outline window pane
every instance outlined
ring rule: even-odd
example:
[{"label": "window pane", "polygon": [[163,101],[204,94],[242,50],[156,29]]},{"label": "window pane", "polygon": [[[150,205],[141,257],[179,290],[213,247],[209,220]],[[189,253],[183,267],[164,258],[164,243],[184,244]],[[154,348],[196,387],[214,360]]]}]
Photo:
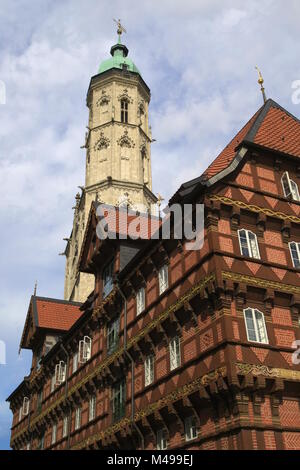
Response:
[{"label": "window pane", "polygon": [[300,200],[298,187],[296,183],[294,181],[290,180],[292,196],[294,200],[298,201]]},{"label": "window pane", "polygon": [[291,190],[290,186],[288,173],[287,172],[283,174],[282,180],[282,184],[285,197],[289,197],[291,194]]},{"label": "window pane", "polygon": [[268,342],[267,339],[266,331],[264,322],[264,318],[262,313],[256,310],[255,313],[256,322],[257,326],[258,336],[258,341],[262,343],[266,343]]},{"label": "window pane", "polygon": [[251,341],[257,341],[255,327],[253,319],[253,316],[252,309],[249,309],[245,311],[245,315],[246,325],[248,335],[248,339]]},{"label": "window pane", "polygon": [[290,247],[291,255],[293,262],[294,267],[298,268],[299,266],[300,268],[300,255],[299,257],[300,249],[300,243],[298,244],[294,242],[292,242],[291,244],[290,242]]},{"label": "window pane", "polygon": [[258,248],[257,239],[256,235],[251,232],[248,232],[250,244],[251,250],[251,256],[254,258],[259,259],[260,257]]},{"label": "window pane", "polygon": [[248,242],[245,229],[238,232],[239,233],[239,237],[241,249],[241,253],[243,256],[250,257],[250,251],[248,246]]}]

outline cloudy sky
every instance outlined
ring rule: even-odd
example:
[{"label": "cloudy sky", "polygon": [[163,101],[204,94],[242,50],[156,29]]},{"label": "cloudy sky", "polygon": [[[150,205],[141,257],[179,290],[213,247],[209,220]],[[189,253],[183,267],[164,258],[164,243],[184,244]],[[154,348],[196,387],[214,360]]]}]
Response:
[{"label": "cloudy sky", "polygon": [[80,148],[84,141],[87,112],[85,99],[90,77],[96,74],[100,62],[109,56],[110,47],[116,42],[115,26],[111,18],[121,18],[128,32],[124,40],[132,57],[152,91],[151,122],[156,143],[152,146],[153,190],[169,198],[182,182],[199,175],[235,133],[262,104],[254,67],[257,63],[263,71],[267,94],[300,118],[300,106],[292,103],[292,83],[300,78],[299,47],[299,28],[300,4],[298,0],[254,0],[250,2],[223,0],[61,0],[1,0],[0,23],[0,80],[6,85],[6,104],[0,104],[0,214],[1,218],[0,245],[1,274],[0,293],[0,340],[6,343],[6,365],[0,365],[0,449],[9,448],[10,411],[4,400],[29,370],[30,352],[24,351],[18,356],[18,346],[34,282],[38,279],[38,294],[50,297],[63,298],[64,258],[57,255],[64,250],[63,238],[69,235],[73,216],[72,208],[78,185],[84,182],[85,154]]}]

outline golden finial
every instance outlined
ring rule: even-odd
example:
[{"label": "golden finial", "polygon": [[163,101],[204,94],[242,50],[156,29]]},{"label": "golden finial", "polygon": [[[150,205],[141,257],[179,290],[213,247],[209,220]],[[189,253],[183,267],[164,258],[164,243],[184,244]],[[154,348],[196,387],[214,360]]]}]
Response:
[{"label": "golden finial", "polygon": [[117,25],[118,27],[117,32],[119,39],[118,37],[119,44],[121,41],[121,36],[123,32],[127,32],[125,28],[121,25],[121,21],[119,18],[118,20],[114,19],[113,20]]},{"label": "golden finial", "polygon": [[261,87],[261,91],[263,96],[264,103],[266,103],[267,100],[265,92],[265,89],[263,85],[264,84],[264,80],[261,72],[259,68],[258,67],[257,65],[255,68],[258,72],[258,78],[259,76],[258,82]]}]

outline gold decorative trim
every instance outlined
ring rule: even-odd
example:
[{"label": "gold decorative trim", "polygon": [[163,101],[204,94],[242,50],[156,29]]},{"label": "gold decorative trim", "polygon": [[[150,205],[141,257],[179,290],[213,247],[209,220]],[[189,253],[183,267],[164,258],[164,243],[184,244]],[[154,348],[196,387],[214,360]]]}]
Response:
[{"label": "gold decorative trim", "polygon": [[294,294],[300,294],[300,287],[295,286],[287,284],[284,284],[280,282],[271,281],[246,275],[239,274],[231,272],[222,271],[222,275],[223,279],[227,279],[232,281],[241,282],[246,284],[250,284],[258,287],[277,290]]},{"label": "gold decorative trim", "polygon": [[273,217],[276,217],[283,220],[289,220],[295,223],[300,224],[300,218],[296,216],[286,214],[282,212],[278,212],[271,209],[265,208],[250,204],[240,201],[229,198],[228,197],[215,195],[209,199],[215,201],[219,201],[225,204],[249,210],[253,212],[260,213]]},{"label": "gold decorative trim", "polygon": [[[210,274],[195,286],[192,288],[175,303],[164,311],[144,328],[135,337],[128,341],[127,346],[129,348],[138,342],[141,338],[147,334],[161,322],[168,317],[171,313],[176,311],[182,307],[187,302],[204,289],[207,284],[215,279],[215,274]],[[124,348],[122,347],[113,354],[105,359],[101,364],[86,375],[68,391],[68,398],[77,390],[91,379],[96,376],[105,368],[111,364],[124,353]],[[32,420],[31,427],[44,418],[44,417],[61,403],[65,401],[65,395],[63,395],[59,398]],[[13,438],[13,442],[17,437],[26,431],[22,430]],[[108,298],[104,300],[107,302]],[[96,311],[100,308],[99,306]]]},{"label": "gold decorative trim", "polygon": [[[225,377],[227,374],[227,368],[224,366],[200,377],[169,394],[146,408],[137,412],[134,416],[133,420],[136,422],[149,415],[155,411],[163,408],[169,404],[177,401],[180,399],[185,397],[198,390],[201,386],[205,386],[212,382],[214,382],[220,377]],[[100,440],[110,435],[114,434],[132,423],[130,418],[123,418],[122,420],[103,431],[100,432],[83,440],[71,448],[74,449],[79,449],[91,445]]]},{"label": "gold decorative trim", "polygon": [[237,373],[242,373],[243,375],[247,375],[251,373],[255,376],[262,376],[270,378],[283,378],[281,379],[300,381],[300,371],[286,369],[276,368],[270,368],[266,366],[262,365],[257,365],[241,363],[236,363]]}]

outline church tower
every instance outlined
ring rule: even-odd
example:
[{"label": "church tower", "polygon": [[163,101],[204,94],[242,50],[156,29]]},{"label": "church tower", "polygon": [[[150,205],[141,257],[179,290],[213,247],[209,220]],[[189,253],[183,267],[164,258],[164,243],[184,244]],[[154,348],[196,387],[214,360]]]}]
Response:
[{"label": "church tower", "polygon": [[112,47],[110,52],[112,57],[102,62],[97,75],[91,79],[87,95],[87,106],[89,110],[89,118],[84,147],[86,151],[86,168],[85,185],[76,197],[76,203],[74,209],[73,229],[65,250],[66,261],[65,288],[64,296],[66,300],[84,301],[94,288],[94,276],[78,272],[77,265],[88,216],[92,201],[97,201],[116,206],[126,204],[136,210],[152,212],[157,199],[152,192],[151,147],[152,138],[148,112],[150,100],[150,90],[144,81],[139,70],[128,56],[128,48],[121,43],[121,34],[123,30],[119,22],[118,27],[118,43]]}]

